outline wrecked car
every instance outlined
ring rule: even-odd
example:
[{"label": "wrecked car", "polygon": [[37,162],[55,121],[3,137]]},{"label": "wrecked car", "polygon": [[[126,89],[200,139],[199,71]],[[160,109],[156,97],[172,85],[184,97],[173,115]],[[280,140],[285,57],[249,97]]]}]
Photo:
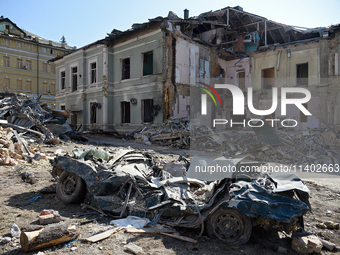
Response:
[{"label": "wrecked car", "polygon": [[[58,177],[57,186],[57,194],[60,200],[66,203],[78,203],[83,202],[100,209],[114,218],[122,218],[129,215],[142,217],[150,219],[150,226],[161,223],[171,226],[177,226],[191,228],[201,228],[201,235],[205,229],[208,236],[217,238],[228,244],[245,244],[251,236],[253,226],[259,225],[267,229],[275,227],[280,230],[294,231],[303,226],[303,215],[310,210],[309,197],[309,190],[299,178],[293,173],[267,173],[260,171],[251,174],[245,174],[237,170],[226,178],[213,181],[207,181],[186,177],[174,177],[162,169],[159,163],[155,163],[154,157],[146,152],[130,149],[122,149],[111,152],[93,148],[85,151],[73,151],[73,156],[58,156],[50,162],[53,166],[52,175]],[[183,158],[187,169],[190,164]],[[242,161],[237,164],[237,169],[242,165]]]}]

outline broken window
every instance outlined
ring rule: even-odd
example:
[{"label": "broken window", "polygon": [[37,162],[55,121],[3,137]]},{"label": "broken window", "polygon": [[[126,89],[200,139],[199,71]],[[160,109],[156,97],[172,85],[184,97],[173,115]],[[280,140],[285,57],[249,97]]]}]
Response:
[{"label": "broken window", "polygon": [[61,105],[60,108],[61,110],[65,110],[65,108],[66,110],[65,105]]},{"label": "broken window", "polygon": [[72,70],[72,91],[76,91],[77,89],[77,67],[73,67]]},{"label": "broken window", "polygon": [[144,99],[146,100],[142,100],[142,119],[144,123],[148,122],[152,122],[153,120],[153,99]]},{"label": "broken window", "polygon": [[61,90],[65,89],[65,71],[64,71],[62,72],[61,73]]},{"label": "broken window", "polygon": [[17,59],[17,68],[22,69],[23,67],[23,63],[22,59]]},{"label": "broken window", "polygon": [[96,111],[97,108],[96,107],[97,103],[95,102],[91,102],[90,105],[90,124],[92,124],[96,123],[97,116]]},{"label": "broken window", "polygon": [[17,88],[18,90],[22,90],[22,80],[17,80]]},{"label": "broken window", "polygon": [[130,123],[130,102],[121,102],[121,123]]},{"label": "broken window", "polygon": [[130,58],[125,58],[127,59],[123,59],[122,62],[122,80],[126,79],[130,79]]},{"label": "broken window", "polygon": [[96,63],[91,63],[91,83],[96,83]]},{"label": "broken window", "polygon": [[32,81],[26,81],[26,91],[32,91]]},{"label": "broken window", "polygon": [[[301,110],[300,112],[300,121],[303,122],[307,122],[307,117],[309,116],[305,115]],[[301,105],[304,106],[308,111],[307,104],[307,103],[305,103]]]},{"label": "broken window", "polygon": [[302,85],[308,85],[308,63],[304,63],[302,64],[298,64],[297,67],[297,86]]},{"label": "broken window", "polygon": [[50,49],[50,54],[55,54],[55,50],[54,49]]},{"label": "broken window", "polygon": [[267,69],[262,69],[261,75],[262,81],[262,89],[271,89],[275,84],[275,75],[274,68],[269,68]]},{"label": "broken window", "polygon": [[5,67],[9,67],[10,65],[10,58],[6,56],[3,57],[4,65]]},{"label": "broken window", "polygon": [[148,75],[152,75],[153,73],[153,53],[152,51],[150,52],[144,53],[143,56],[143,76]]},{"label": "broken window", "polygon": [[241,90],[245,89],[245,71],[241,71],[237,72],[236,78],[237,80],[237,85]]}]

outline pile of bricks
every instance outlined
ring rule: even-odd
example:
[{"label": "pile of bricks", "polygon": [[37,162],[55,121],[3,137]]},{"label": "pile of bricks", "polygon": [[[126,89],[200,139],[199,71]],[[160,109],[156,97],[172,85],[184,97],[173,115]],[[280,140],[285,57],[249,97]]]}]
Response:
[{"label": "pile of bricks", "polygon": [[27,143],[25,139],[19,136],[16,131],[9,127],[4,128],[0,125],[0,165],[5,165],[16,166],[20,162],[27,162],[28,160],[33,158],[36,159],[46,158],[46,154],[40,153],[39,148],[29,148]]}]

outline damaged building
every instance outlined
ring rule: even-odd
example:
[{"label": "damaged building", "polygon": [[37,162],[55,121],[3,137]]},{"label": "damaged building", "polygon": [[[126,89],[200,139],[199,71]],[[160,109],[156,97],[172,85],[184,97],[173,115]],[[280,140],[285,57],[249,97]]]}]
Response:
[{"label": "damaged building", "polygon": [[208,102],[207,110],[210,114],[203,118],[195,105],[200,103],[200,94],[192,89],[217,84],[229,84],[236,85],[246,94],[249,87],[253,88],[253,104],[256,109],[269,109],[272,104],[272,87],[299,87],[308,89],[312,96],[309,102],[304,105],[313,116],[305,116],[295,105],[288,105],[287,116],[281,116],[280,105],[271,116],[260,116],[272,119],[295,119],[298,123],[295,129],[318,128],[324,123],[339,125],[340,114],[338,110],[339,38],[339,26],[311,29],[284,25],[244,11],[239,5],[201,14],[196,17],[189,17],[189,10],[184,10],[184,19],[171,12],[165,17],[158,17],[141,24],[133,24],[131,29],[124,31],[114,30],[105,38],[83,47],[65,56],[58,57],[53,60],[56,65],[57,75],[56,101],[58,109],[71,111],[70,125],[81,126],[83,130],[132,131],[143,125],[154,125],[162,123],[170,117],[200,119],[202,124],[207,125],[215,118],[226,118],[235,120],[255,117],[247,110],[244,116],[233,116],[231,95],[226,92],[221,92],[227,99],[223,106],[215,107],[212,102]]}]

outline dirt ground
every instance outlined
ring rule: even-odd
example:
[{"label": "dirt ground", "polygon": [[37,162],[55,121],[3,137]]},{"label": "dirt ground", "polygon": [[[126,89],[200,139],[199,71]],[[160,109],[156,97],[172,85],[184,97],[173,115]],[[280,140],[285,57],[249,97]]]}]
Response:
[{"label": "dirt ground", "polygon": [[[14,222],[20,227],[31,224],[38,224],[38,215],[44,209],[53,209],[59,211],[60,215],[66,219],[78,223],[90,219],[94,219],[92,223],[77,225],[77,229],[81,232],[80,238],[84,238],[112,227],[108,224],[112,219],[108,217],[102,217],[91,210],[87,209],[82,210],[80,205],[71,205],[65,204],[58,199],[55,193],[48,193],[48,188],[51,192],[56,183],[50,173],[52,168],[48,159],[42,159],[33,163],[22,163],[17,166],[0,166],[0,237],[11,237],[10,228]],[[298,254],[291,249],[291,239],[289,234],[272,230],[267,231],[254,226],[252,236],[246,245],[235,246],[227,245],[218,240],[211,240],[205,235],[197,239],[200,230],[179,228],[175,229],[182,235],[198,240],[196,244],[189,243],[158,234],[129,234],[121,231],[104,240],[94,244],[83,242],[79,240],[68,246],[64,244],[25,254],[129,254],[133,254],[124,248],[126,244],[131,242],[143,248],[143,254],[259,254],[263,255],[277,253],[278,247],[285,248],[288,254]],[[316,227],[317,223],[331,220],[335,222],[340,222],[340,186],[332,185],[331,188],[315,178],[305,181],[311,192],[311,204],[314,212],[305,215],[305,230],[313,233],[321,238],[328,240],[340,246],[340,230],[321,229]],[[104,136],[90,137],[90,143],[83,144],[70,142],[57,145],[40,145],[41,151],[50,157],[54,157],[56,149],[61,149],[66,153],[76,148],[83,149],[93,147],[125,147],[129,146],[149,150],[153,150],[156,157],[163,158],[169,161],[176,161],[179,155],[188,155],[188,151],[171,149],[164,147],[149,146],[127,141],[109,138]],[[12,238],[10,243],[0,243],[0,254],[24,254],[21,249],[19,239]],[[323,250],[321,254],[340,254]],[[28,200],[38,196],[42,197],[34,201]]]}]

